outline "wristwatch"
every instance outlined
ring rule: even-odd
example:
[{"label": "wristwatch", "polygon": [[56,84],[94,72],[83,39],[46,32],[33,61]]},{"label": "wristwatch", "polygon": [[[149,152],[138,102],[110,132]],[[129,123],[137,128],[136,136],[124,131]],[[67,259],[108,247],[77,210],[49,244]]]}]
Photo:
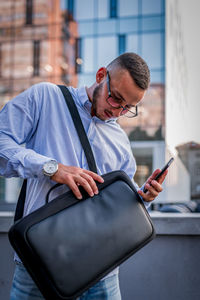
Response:
[{"label": "wristwatch", "polygon": [[51,160],[49,161],[45,163],[44,162],[43,169],[43,174],[50,177],[54,175],[57,172],[58,168],[58,162],[55,160]]}]

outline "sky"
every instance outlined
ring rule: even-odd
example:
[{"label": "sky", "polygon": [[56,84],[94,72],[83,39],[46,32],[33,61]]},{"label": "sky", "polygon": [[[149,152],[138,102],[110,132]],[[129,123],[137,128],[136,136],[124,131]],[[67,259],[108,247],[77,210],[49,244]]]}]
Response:
[{"label": "sky", "polygon": [[171,124],[171,131],[175,131],[179,134],[171,135],[171,139],[170,136],[168,140],[169,145],[173,147],[179,144],[185,143],[191,141],[195,142],[200,143],[200,95],[199,91],[200,85],[200,74],[199,76],[200,68],[200,20],[199,16],[200,8],[200,0],[179,0],[178,3],[181,20],[182,31],[183,39],[183,43],[185,55],[185,59],[187,74],[187,100],[186,117],[181,116],[177,110],[177,118],[176,123]]}]

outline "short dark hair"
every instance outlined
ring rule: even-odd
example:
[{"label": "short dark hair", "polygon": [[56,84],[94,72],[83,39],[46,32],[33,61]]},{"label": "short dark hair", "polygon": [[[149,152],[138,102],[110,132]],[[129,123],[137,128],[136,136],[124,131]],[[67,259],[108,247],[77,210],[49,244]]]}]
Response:
[{"label": "short dark hair", "polygon": [[135,53],[124,53],[115,59],[107,66],[108,70],[115,66],[127,70],[137,85],[139,87],[144,90],[145,90],[149,87],[150,81],[150,72],[146,62],[138,55]]}]

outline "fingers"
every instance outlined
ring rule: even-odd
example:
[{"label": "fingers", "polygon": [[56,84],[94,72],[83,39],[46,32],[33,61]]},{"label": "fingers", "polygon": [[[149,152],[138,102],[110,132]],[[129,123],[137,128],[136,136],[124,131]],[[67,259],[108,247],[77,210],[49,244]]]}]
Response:
[{"label": "fingers", "polygon": [[85,173],[81,173],[76,179],[75,177],[76,184],[77,183],[82,186],[91,197],[95,196],[94,195],[94,194],[98,194],[98,189],[96,184],[93,178],[89,175]]},{"label": "fingers", "polygon": [[91,171],[72,166],[67,166],[60,164],[57,172],[53,175],[51,179],[59,183],[67,184],[74,194],[78,199],[82,199],[82,196],[78,187],[82,186],[88,194],[93,198],[94,194],[98,194],[98,189],[95,180],[101,183],[105,182],[104,181],[102,177],[95,173]]},{"label": "fingers", "polygon": [[168,174],[168,170],[166,170],[161,176],[158,180],[158,181],[161,185],[165,179],[166,175]]},{"label": "fingers", "polygon": [[78,199],[82,199],[82,196],[78,187],[81,186],[83,187],[88,194],[92,197],[95,195],[93,194],[98,194],[98,190],[96,187],[95,192],[94,192],[91,186],[88,181],[80,176],[77,176],[72,179],[70,178],[69,182],[68,180],[68,185],[74,194]]},{"label": "fingers", "polygon": [[68,180],[68,184],[67,184],[72,191],[76,197],[77,199],[81,200],[82,198],[82,196],[78,187],[78,183],[77,185],[76,182],[74,180],[70,179]]},{"label": "fingers", "polygon": [[105,182],[104,181],[103,178],[99,175],[91,171],[82,169],[84,174],[88,174],[89,175],[95,180],[101,183]]},{"label": "fingers", "polygon": [[155,199],[151,194],[150,196],[149,192],[145,193],[141,190],[138,191],[138,192],[141,197],[142,197],[144,201],[149,202],[153,201]]},{"label": "fingers", "polygon": [[152,179],[151,184],[147,183],[146,182],[145,189],[148,191],[145,193],[141,190],[138,191],[138,193],[142,196],[145,201],[150,202],[148,201],[153,201],[159,194],[163,189],[161,185],[157,181],[153,180]]},{"label": "fingers", "polygon": [[138,192],[143,199],[148,202],[153,201],[159,194],[163,189],[161,184],[162,184],[168,172],[168,170],[165,171],[157,181],[153,179],[160,173],[160,171],[162,170],[158,169],[153,172],[153,173],[148,179],[145,185],[144,190],[145,191],[139,190]]},{"label": "fingers", "polygon": [[148,179],[147,182],[150,183],[151,183],[151,181],[162,171],[160,169],[156,169],[151,175]]},{"label": "fingers", "polygon": [[152,194],[156,196],[158,195],[158,193],[162,192],[163,189],[160,183],[159,184],[156,180],[152,180],[150,185],[148,182],[145,186],[146,189]]}]

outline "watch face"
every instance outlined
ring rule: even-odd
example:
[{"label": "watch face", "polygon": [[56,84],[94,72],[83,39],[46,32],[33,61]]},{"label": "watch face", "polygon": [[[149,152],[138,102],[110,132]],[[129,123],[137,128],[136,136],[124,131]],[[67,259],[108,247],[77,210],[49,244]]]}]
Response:
[{"label": "watch face", "polygon": [[45,174],[50,176],[54,175],[58,168],[58,163],[55,161],[51,161],[46,163],[45,162],[43,169]]},{"label": "watch face", "polygon": [[53,163],[49,163],[46,167],[46,172],[49,173],[53,173],[55,170],[55,165]]}]

